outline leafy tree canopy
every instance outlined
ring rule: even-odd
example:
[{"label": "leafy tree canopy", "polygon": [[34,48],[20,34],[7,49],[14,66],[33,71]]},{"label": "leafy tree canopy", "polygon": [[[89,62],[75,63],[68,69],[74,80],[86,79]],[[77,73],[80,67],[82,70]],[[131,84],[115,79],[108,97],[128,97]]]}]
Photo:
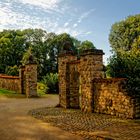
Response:
[{"label": "leafy tree canopy", "polygon": [[88,41],[82,42],[73,37],[66,33],[61,34],[57,35],[54,33],[48,33],[44,30],[40,29],[26,29],[24,30],[4,30],[0,32],[0,73],[12,73],[8,71],[13,71],[16,67],[17,66],[21,65],[22,63],[25,64],[29,56],[31,50],[33,55],[36,59],[38,63],[38,78],[41,79],[42,77],[48,73],[56,73],[58,65],[57,61],[58,53],[64,51],[68,50],[71,51],[76,54],[79,47],[86,49],[84,48],[89,48],[89,46],[93,46],[93,44],[92,43]]},{"label": "leafy tree canopy", "polygon": [[93,43],[87,40],[82,42],[81,43],[78,48],[80,53],[81,52],[84,50],[91,49],[95,49],[95,47]]},{"label": "leafy tree canopy", "polygon": [[107,67],[107,75],[111,77],[121,77],[126,78],[128,79],[128,83],[127,86],[131,94],[132,93],[134,95],[140,95],[140,15],[135,15],[137,16],[131,16],[120,22],[114,24],[112,27],[109,38],[112,49],[114,53],[114,54],[110,59],[110,61]]},{"label": "leafy tree canopy", "polygon": [[109,39],[111,46],[114,49],[112,50],[119,51],[128,51],[132,49],[134,47],[139,47],[140,45],[140,13],[139,15],[131,16],[130,16],[123,20],[114,24],[111,29],[109,37]]}]

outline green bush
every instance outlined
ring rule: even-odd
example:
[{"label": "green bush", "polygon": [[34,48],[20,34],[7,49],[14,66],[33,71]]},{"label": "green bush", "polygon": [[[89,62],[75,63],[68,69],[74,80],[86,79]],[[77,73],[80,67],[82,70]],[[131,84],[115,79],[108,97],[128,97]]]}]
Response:
[{"label": "green bush", "polygon": [[115,55],[111,57],[110,62],[107,67],[107,69],[106,74],[110,77],[114,77],[127,78],[127,86],[129,93],[136,96],[140,96],[140,50],[136,48],[134,48],[130,50],[132,51],[118,53]]},{"label": "green bush", "polygon": [[78,47],[78,49],[79,53],[83,52],[85,50],[95,49],[96,48],[93,43],[87,40],[85,41],[83,41]]},{"label": "green bush", "polygon": [[15,76],[19,75],[19,69],[17,65],[13,65],[15,66],[7,66],[5,72],[7,75]]},{"label": "green bush", "polygon": [[58,74],[56,73],[50,73],[45,76],[43,76],[43,78],[41,82],[47,86],[48,88],[48,92],[51,93],[58,93]]},{"label": "green bush", "polygon": [[37,92],[39,95],[43,95],[47,93],[48,92],[48,88],[44,83],[38,82],[37,85]]}]

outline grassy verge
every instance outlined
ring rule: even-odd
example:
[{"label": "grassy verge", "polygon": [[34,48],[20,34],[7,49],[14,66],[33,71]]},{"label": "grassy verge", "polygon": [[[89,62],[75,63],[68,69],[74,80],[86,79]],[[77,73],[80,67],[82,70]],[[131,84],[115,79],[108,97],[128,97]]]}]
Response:
[{"label": "grassy verge", "polygon": [[13,98],[24,98],[25,96],[26,95],[19,94],[14,91],[10,91],[5,89],[0,89],[0,97],[4,97]]},{"label": "grassy verge", "polygon": [[[11,91],[4,89],[0,89],[0,97],[14,98],[24,98],[27,96],[22,94],[21,94],[14,92],[16,91]],[[39,98],[45,98],[53,95],[57,95],[55,94],[46,94],[42,91],[40,91],[42,90],[38,91],[38,94]]]},{"label": "grassy verge", "polygon": [[57,93],[47,93],[47,94],[42,91],[38,91],[37,89],[38,96],[42,98],[43,97],[44,98],[52,96],[55,96],[59,94]]}]

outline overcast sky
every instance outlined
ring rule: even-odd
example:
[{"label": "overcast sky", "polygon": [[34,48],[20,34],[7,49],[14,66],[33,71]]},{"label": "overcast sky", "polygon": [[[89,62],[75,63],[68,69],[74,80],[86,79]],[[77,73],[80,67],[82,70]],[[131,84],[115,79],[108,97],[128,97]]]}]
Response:
[{"label": "overcast sky", "polygon": [[17,29],[36,28],[40,28],[44,29],[48,32],[54,32],[58,34],[65,32],[70,34],[80,40],[88,40],[92,41],[97,48],[102,49],[105,53],[104,61],[106,61],[106,58],[110,56],[110,49],[108,39],[109,34],[112,24],[118,21],[122,20],[126,17],[130,15],[140,14],[140,0],[0,0],[0,30],[7,29]]}]

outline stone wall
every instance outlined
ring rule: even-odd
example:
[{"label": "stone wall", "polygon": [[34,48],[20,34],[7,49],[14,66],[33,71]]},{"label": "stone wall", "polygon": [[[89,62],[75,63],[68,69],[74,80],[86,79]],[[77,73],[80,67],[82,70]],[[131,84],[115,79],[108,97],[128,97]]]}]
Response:
[{"label": "stone wall", "polygon": [[94,49],[95,50],[87,50],[82,53],[78,58],[74,54],[70,52],[70,53],[65,52],[65,53],[59,55],[58,61],[59,67],[58,66],[59,76],[59,92],[60,106],[64,107],[65,108],[80,108],[82,111],[87,112],[94,112],[107,114],[114,115],[119,117],[132,118],[139,118],[140,116],[140,100],[139,98],[135,98],[129,95],[125,89],[126,89],[125,84],[125,80],[127,79],[118,78],[120,79],[103,79],[104,77],[103,62],[103,51]]},{"label": "stone wall", "polygon": [[7,89],[7,90],[16,91],[16,93],[20,93],[20,89],[21,91],[20,87],[21,89],[20,84],[20,78],[18,76],[14,76],[0,75],[0,88]]},{"label": "stone wall", "polygon": [[0,88],[6,89],[9,90],[16,91],[17,93],[26,94],[27,97],[34,97],[38,96],[37,93],[37,64],[30,63],[20,67],[19,76],[12,76],[4,75],[0,75]]},{"label": "stone wall", "polygon": [[69,94],[71,93],[68,91],[70,91],[69,87],[70,81],[69,82],[70,78],[70,74],[69,76],[70,69],[69,71],[69,66],[68,62],[70,62],[78,59],[77,58],[77,57],[70,53],[68,54],[60,54],[58,60],[58,64],[60,65],[58,65],[59,81],[59,99],[60,99],[59,101],[61,106],[65,108],[69,108],[70,106],[69,102],[70,96]]},{"label": "stone wall", "polygon": [[120,117],[130,118],[134,118],[134,114],[135,114],[134,110],[134,106],[135,104],[134,99],[130,96],[128,94],[125,89],[125,85],[126,79],[122,79],[112,78],[110,79],[94,79],[93,82],[93,93],[94,99],[93,97],[94,102],[93,109],[94,107],[94,112],[107,114],[114,115]]},{"label": "stone wall", "polygon": [[72,107],[73,108],[79,108],[79,107],[84,111],[91,112],[93,108],[91,107],[92,103],[92,95],[91,86],[92,88],[91,82],[93,79],[94,78],[100,78],[104,77],[103,66],[103,58],[102,60],[103,51],[94,49],[95,50],[91,50],[85,51],[81,54],[80,58],[76,58],[78,57],[72,54],[74,53],[66,53],[60,54],[58,60],[59,68],[59,89],[60,105],[63,107],[68,108]]},{"label": "stone wall", "polygon": [[73,61],[68,63],[67,65],[67,69],[69,74],[66,76],[70,76],[68,78],[69,83],[68,81],[68,92],[69,90],[68,99],[69,107],[72,108],[77,108],[81,107],[78,105],[80,104],[79,101],[80,103],[79,98],[79,94],[76,93],[80,93],[79,92],[80,77],[79,77],[80,75],[78,69],[79,63],[78,59],[77,61]]},{"label": "stone wall", "polygon": [[37,95],[37,65],[35,64],[29,64],[25,66],[25,74],[26,88],[25,86],[26,90],[26,96],[29,97],[36,97]]},{"label": "stone wall", "polygon": [[26,94],[26,75],[25,66],[20,66],[19,74],[20,82],[21,89],[20,93],[25,94]]},{"label": "stone wall", "polygon": [[85,112],[92,112],[93,110],[92,103],[93,105],[92,85],[91,83],[94,78],[102,78],[104,77],[103,66],[103,54],[104,54],[102,50],[88,50],[90,51],[86,51],[81,54],[79,68],[80,78],[81,94],[81,110],[83,110]]}]

